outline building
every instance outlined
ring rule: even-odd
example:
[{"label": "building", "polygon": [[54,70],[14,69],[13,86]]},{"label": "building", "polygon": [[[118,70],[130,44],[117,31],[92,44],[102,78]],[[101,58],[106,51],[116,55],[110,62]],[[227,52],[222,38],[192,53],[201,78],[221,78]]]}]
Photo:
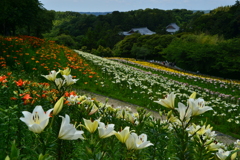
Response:
[{"label": "building", "polygon": [[166,28],[166,31],[172,33],[172,34],[178,31],[179,31],[180,27],[175,23],[173,23],[169,24]]},{"label": "building", "polygon": [[124,35],[125,36],[130,35],[134,33],[140,33],[142,35],[149,35],[156,34],[156,32],[153,32],[146,27],[141,27],[143,28],[133,28],[129,31],[124,31],[119,33],[120,35]]}]

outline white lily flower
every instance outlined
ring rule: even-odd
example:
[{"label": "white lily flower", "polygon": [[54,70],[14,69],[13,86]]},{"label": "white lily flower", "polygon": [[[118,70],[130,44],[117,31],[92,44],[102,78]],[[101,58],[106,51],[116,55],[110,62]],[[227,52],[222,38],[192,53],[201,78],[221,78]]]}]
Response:
[{"label": "white lily flower", "polygon": [[153,101],[155,102],[162,105],[163,106],[170,109],[175,109],[174,105],[175,101],[175,99],[176,95],[172,92],[171,94],[167,95],[168,96],[164,99],[160,99],[159,101]]},{"label": "white lily flower", "polygon": [[217,143],[214,142],[210,143],[207,147],[207,149],[210,151],[215,151],[221,149],[219,148],[223,148],[226,146],[222,143]]},{"label": "white lily flower", "polygon": [[35,107],[32,113],[28,112],[29,111],[24,111],[22,112],[24,116],[19,119],[22,121],[28,126],[29,130],[35,133],[41,133],[47,125],[49,121],[50,115],[53,109],[50,109],[45,113],[42,107],[42,106],[39,105]]},{"label": "white lily flower", "polygon": [[73,84],[77,82],[76,81],[79,79],[72,79],[72,75],[63,75],[63,77],[64,77],[66,81],[66,85],[68,86]]},{"label": "white lily flower", "polygon": [[220,148],[216,154],[219,159],[221,160],[225,160],[231,153],[231,151],[224,151],[224,150]]},{"label": "white lily flower", "polygon": [[193,123],[190,127],[186,128],[186,132],[187,130],[189,134],[192,135],[194,134],[201,129],[201,126],[197,125],[196,125]]},{"label": "white lily flower", "polygon": [[65,117],[62,116],[58,116],[62,118],[62,121],[58,137],[59,139],[70,140],[75,140],[79,138],[82,139],[83,139],[85,138],[81,135],[85,132],[78,130],[76,130],[75,126],[72,124],[70,124],[70,118],[66,113]]},{"label": "white lily flower", "polygon": [[77,95],[70,95],[67,100],[69,103],[69,104],[74,105],[78,103],[79,103],[78,97],[79,98]]},{"label": "white lily flower", "polygon": [[125,143],[128,150],[135,149],[137,149],[136,140],[137,142],[138,137],[136,133],[131,133]]},{"label": "white lily flower", "polygon": [[64,80],[61,78],[56,78],[55,81],[55,83],[59,90],[65,83],[65,80]]},{"label": "white lily flower", "polygon": [[94,104],[93,104],[92,108],[88,115],[91,115],[97,112],[98,111],[98,107]]},{"label": "white lily flower", "polygon": [[55,81],[56,77],[59,72],[57,72],[54,70],[52,71],[51,71],[49,75],[42,75],[42,76],[51,81]]},{"label": "white lily flower", "polygon": [[240,149],[240,140],[238,138],[234,143],[235,147],[239,149]]},{"label": "white lily flower", "polygon": [[203,137],[204,141],[206,139],[212,139],[216,137],[218,135],[214,132],[216,131],[211,131],[211,129],[207,129],[204,136]]},{"label": "white lily flower", "polygon": [[128,139],[127,138],[125,145],[126,143],[127,149],[142,149],[152,145],[154,144],[150,143],[150,141],[147,141],[147,136],[146,134],[142,134],[138,136],[136,133],[131,133]]},{"label": "white lily flower", "polygon": [[102,138],[106,138],[111,136],[115,134],[116,131],[114,131],[114,124],[110,124],[106,125],[104,123],[100,122],[99,123],[98,131],[99,133],[99,137]]},{"label": "white lily flower", "polygon": [[147,141],[147,135],[146,134],[142,134],[138,136],[137,143],[136,142],[137,146],[137,149],[142,149],[152,145],[154,144],[150,143],[150,141]]},{"label": "white lily flower", "polygon": [[188,100],[189,107],[191,108],[192,112],[192,116],[196,116],[201,114],[207,111],[212,110],[212,108],[208,106],[205,106],[205,101],[203,99],[199,98],[195,100],[191,98]]},{"label": "white lily flower", "polygon": [[178,108],[175,109],[179,112],[179,116],[181,121],[185,120],[186,123],[190,118],[192,113],[189,107],[187,107],[183,104],[179,102],[178,104]]}]

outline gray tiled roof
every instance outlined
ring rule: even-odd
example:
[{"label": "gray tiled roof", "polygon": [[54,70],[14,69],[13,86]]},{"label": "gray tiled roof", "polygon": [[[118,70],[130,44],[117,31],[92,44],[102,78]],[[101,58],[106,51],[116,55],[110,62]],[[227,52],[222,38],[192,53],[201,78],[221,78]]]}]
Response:
[{"label": "gray tiled roof", "polygon": [[166,31],[169,32],[173,33],[179,30],[180,28],[176,23],[172,23],[170,24],[166,27]]},{"label": "gray tiled roof", "polygon": [[131,35],[133,33],[140,33],[142,35],[149,35],[156,34],[156,32],[153,32],[146,27],[141,27],[143,28],[133,28],[129,31],[120,32],[120,34],[125,35]]}]

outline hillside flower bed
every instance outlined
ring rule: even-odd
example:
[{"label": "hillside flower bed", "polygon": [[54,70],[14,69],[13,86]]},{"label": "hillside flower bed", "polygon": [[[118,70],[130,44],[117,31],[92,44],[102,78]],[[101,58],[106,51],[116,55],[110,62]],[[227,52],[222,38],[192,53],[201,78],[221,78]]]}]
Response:
[{"label": "hillside flower bed", "polygon": [[[221,143],[216,141],[215,137],[216,135],[211,126],[206,124],[202,124],[198,125],[192,122],[193,118],[213,109],[205,105],[205,101],[200,98],[196,98],[196,92],[192,93],[185,104],[176,101],[177,95],[172,93],[165,98],[155,102],[168,109],[166,120],[157,120],[152,117],[142,108],[138,108],[138,113],[132,113],[130,108],[115,108],[92,99],[84,95],[79,95],[75,92],[68,91],[69,87],[79,81],[71,77],[71,70],[68,68],[64,70],[51,71],[49,75],[41,75],[50,81],[46,90],[50,90],[51,86],[55,86],[55,94],[50,97],[55,100],[54,103],[48,101],[47,95],[35,106],[31,96],[25,96],[18,102],[14,102],[12,107],[5,107],[1,104],[1,114],[4,115],[4,119],[10,119],[1,124],[6,132],[2,133],[8,138],[3,140],[7,146],[1,149],[1,157],[6,156],[6,159],[31,159],[35,156],[35,159],[110,159],[149,159],[170,159],[174,158],[185,159],[207,159],[214,158],[223,160],[228,158],[237,159],[237,152],[240,146],[239,141],[235,141],[236,147],[228,147]],[[16,93],[29,93],[28,85],[34,85],[25,81],[16,81],[10,74],[1,76],[1,92],[6,91],[11,94],[12,91]],[[28,103],[19,103],[29,99]],[[40,105],[41,103],[45,106]]]},{"label": "hillside flower bed", "polygon": [[[155,64],[153,63],[142,61],[138,61],[134,59],[130,58],[110,57],[112,58],[107,58],[109,59],[117,61],[125,64],[129,64],[133,66],[141,68],[151,72],[161,74],[170,78],[183,82],[190,83],[194,85],[203,86],[201,87],[206,87],[211,90],[217,94],[221,94],[222,97],[228,97],[234,99],[239,98],[240,92],[240,81],[227,79],[222,79],[214,77],[210,77],[199,74],[193,74],[174,69],[160,65]],[[227,93],[230,95],[222,94],[220,93]],[[233,96],[236,95],[236,97]]]},{"label": "hillside flower bed", "polygon": [[[152,102],[156,100],[160,97],[165,97],[168,93],[174,92],[179,95],[182,102],[186,102],[189,94],[193,92],[197,92],[202,98],[206,100],[206,105],[211,105],[214,109],[213,111],[209,112],[206,116],[210,122],[216,125],[219,125],[220,129],[238,134],[239,130],[237,126],[238,126],[239,122],[239,103],[240,99],[226,97],[221,94],[217,94],[209,89],[199,87],[196,85],[192,85],[174,80],[170,79],[159,74],[155,74],[135,68],[131,66],[125,65],[87,53],[78,51],[78,52],[91,66],[95,66],[98,73],[102,73],[102,79],[98,79],[98,83],[102,84],[101,88],[98,89],[103,91],[101,92],[106,92],[114,88],[118,88],[119,92],[129,99],[129,100],[133,99],[135,103],[138,102],[137,104],[153,110],[159,111],[160,107]],[[117,97],[121,95],[117,95]]]},{"label": "hillside flower bed", "polygon": [[[238,131],[238,118],[233,117],[238,109],[238,104],[234,104],[234,100],[226,101],[220,97],[206,93],[199,87],[195,87],[155,74],[121,64],[82,52],[75,52],[63,46],[33,37],[21,36],[23,37],[1,37],[0,91],[0,112],[1,136],[0,159],[14,159],[63,160],[67,159],[78,160],[92,159],[101,160],[137,159],[141,160],[154,159],[166,160],[171,159],[195,160],[212,159],[239,159],[238,153],[240,146],[239,140],[229,147],[216,140],[215,125],[226,125],[232,131]],[[86,89],[113,95],[131,102],[138,102],[146,108],[139,107],[135,113],[130,108],[121,106],[114,108],[106,103],[102,103],[85,95],[81,95],[75,90]],[[158,111],[160,115],[166,115],[166,120],[155,119],[145,108]],[[227,122],[220,116],[225,111],[225,118],[233,120]]]}]

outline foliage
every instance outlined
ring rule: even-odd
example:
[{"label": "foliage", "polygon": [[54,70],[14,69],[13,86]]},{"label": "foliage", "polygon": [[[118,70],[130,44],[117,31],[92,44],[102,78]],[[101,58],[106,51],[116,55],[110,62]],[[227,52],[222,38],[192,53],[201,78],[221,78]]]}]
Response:
[{"label": "foliage", "polygon": [[205,14],[193,20],[192,21],[188,26],[188,31],[197,32],[204,32],[213,35],[217,35],[215,34],[222,35],[227,39],[239,37],[240,33],[239,32],[239,26],[240,8],[239,1],[236,1],[235,5],[229,6],[219,7],[213,10],[208,14]]},{"label": "foliage", "polygon": [[75,42],[71,36],[69,35],[62,34],[60,35],[55,38],[57,43],[68,47],[73,48],[76,46]]},{"label": "foliage", "polygon": [[1,7],[2,6],[0,10],[1,15],[0,20],[1,27],[0,28],[1,32],[0,33],[2,35],[25,35],[42,37],[42,35],[41,34],[50,30],[52,26],[52,21],[54,18],[54,13],[55,12],[46,10],[38,0],[25,0],[17,1],[17,2],[13,0],[2,0],[0,3]]},{"label": "foliage", "polygon": [[126,36],[123,40],[119,42],[114,46],[113,51],[117,56],[128,57],[138,58],[145,59],[149,59],[162,60],[163,58],[162,52],[164,48],[166,48],[172,41],[172,40],[176,38],[176,36],[172,35],[160,35],[156,34],[152,35],[147,35],[133,34],[129,36]]},{"label": "foliage", "polygon": [[[217,36],[211,36],[202,34],[200,35],[186,35],[174,40],[163,52],[166,56],[166,59],[170,61],[175,62],[177,66],[184,69],[196,72],[196,71],[200,71],[202,73],[220,77],[240,79],[239,74],[240,71],[237,66],[239,65],[239,51],[235,46],[239,45],[239,39],[234,39],[225,41]],[[233,56],[236,58],[232,59],[232,57]]]},{"label": "foliage", "polygon": [[131,50],[131,54],[135,57],[136,57],[136,59],[140,58],[145,60],[147,55],[151,54],[150,53],[150,51],[145,46],[139,47],[135,44],[134,44]]},{"label": "foliage", "polygon": [[109,57],[113,56],[112,50],[108,47],[106,48],[102,47],[104,46],[99,45],[99,47],[98,47],[96,51],[96,49],[92,49],[91,53],[95,55],[96,55],[103,57]]}]

